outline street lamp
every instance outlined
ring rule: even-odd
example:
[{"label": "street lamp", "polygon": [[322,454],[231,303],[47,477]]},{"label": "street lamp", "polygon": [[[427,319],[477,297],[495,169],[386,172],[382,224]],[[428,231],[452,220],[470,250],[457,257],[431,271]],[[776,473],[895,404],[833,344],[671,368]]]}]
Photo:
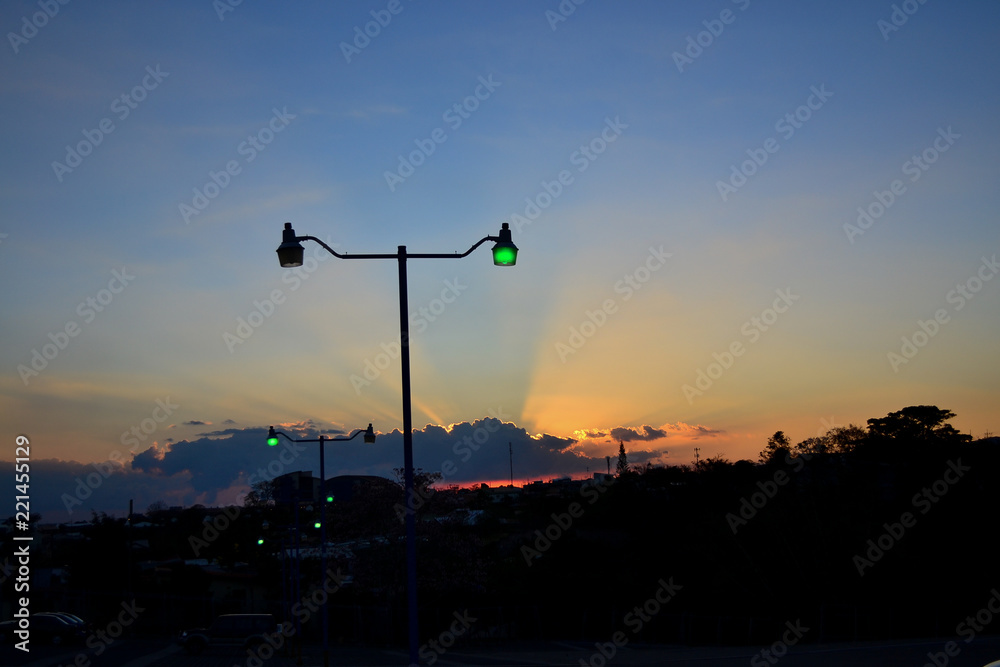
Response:
[{"label": "street lamp", "polygon": [[[360,434],[364,432],[364,443],[373,444],[376,438],[371,422],[366,430],[359,429],[348,437],[328,437],[321,434],[318,439],[295,439],[280,431],[275,431],[274,426],[269,426],[267,442],[268,446],[277,446],[279,435],[292,442],[298,443],[311,442],[320,442],[320,519],[319,524],[320,532],[321,576],[326,577],[326,535],[325,520],[327,496],[322,490],[325,483],[325,443],[350,441]],[[329,667],[328,611],[326,599],[322,605],[322,623],[323,661],[324,667]],[[296,511],[298,507],[298,499],[296,499]]]},{"label": "street lamp", "polygon": [[492,249],[494,265],[501,266],[515,266],[518,249],[513,243],[511,233],[508,223],[502,223],[502,227],[497,238],[497,241]]},{"label": "street lamp", "polygon": [[419,664],[418,649],[416,563],[415,497],[413,468],[411,403],[406,260],[410,258],[417,259],[457,259],[467,256],[487,240],[495,243],[492,249],[494,266],[515,266],[518,248],[513,244],[508,222],[503,223],[498,236],[485,236],[463,253],[408,253],[405,245],[398,246],[396,254],[346,254],[338,253],[320,239],[312,236],[297,236],[290,222],[285,222],[283,231],[282,242],[277,249],[280,266],[290,268],[302,266],[304,251],[301,241],[310,240],[319,244],[331,254],[340,259],[396,259],[398,263],[402,394],[404,457],[404,482],[406,501],[405,527],[406,531],[409,643],[410,664]]}]

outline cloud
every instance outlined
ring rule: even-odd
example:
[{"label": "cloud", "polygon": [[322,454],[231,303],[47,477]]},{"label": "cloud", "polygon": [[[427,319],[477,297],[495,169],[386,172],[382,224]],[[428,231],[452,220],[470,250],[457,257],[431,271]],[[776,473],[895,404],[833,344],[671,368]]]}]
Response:
[{"label": "cloud", "polygon": [[668,432],[668,435],[674,435],[684,437],[690,439],[698,439],[706,437],[717,437],[725,434],[725,430],[714,429],[699,425],[691,425],[681,422],[674,424],[665,424],[663,428]]},{"label": "cloud", "polygon": [[[178,505],[190,506],[196,503],[210,504],[211,500],[194,492],[186,474],[170,477],[133,473],[128,466],[112,461],[90,464],[54,459],[39,459],[31,461],[32,481],[31,509],[33,514],[41,514],[44,522],[63,522],[91,519],[91,512],[103,512],[110,515],[125,516],[132,500],[136,512],[141,512],[158,499],[171,506]],[[13,477],[13,462],[0,462],[0,474]]]},{"label": "cloud", "polygon": [[356,108],[346,112],[345,115],[356,119],[369,120],[376,116],[388,115],[392,116],[397,115],[403,115],[407,114],[407,109],[396,105],[386,104],[372,105],[362,108]]},{"label": "cloud", "polygon": [[637,427],[625,426],[619,426],[606,429],[584,429],[576,431],[575,434],[579,440],[589,440],[597,442],[614,442],[653,441],[668,438],[696,439],[723,435],[724,431],[710,428],[702,425],[690,425],[683,422],[671,423],[667,422],[659,427],[643,425]]},{"label": "cloud", "polygon": [[641,428],[617,427],[610,430],[610,438],[624,442],[657,440],[667,437],[667,433],[665,430],[652,427],[644,424]]},{"label": "cloud", "polygon": [[[131,460],[90,464],[53,460],[33,462],[33,510],[42,512],[50,522],[88,517],[91,510],[123,515],[131,498],[140,509],[160,499],[172,505],[235,503],[253,482],[300,470],[319,476],[318,442],[283,442],[277,447],[266,446],[267,426],[233,427],[200,433],[194,438],[156,444],[134,455]],[[512,462],[515,483],[565,476],[581,477],[606,470],[606,456],[617,454],[616,440],[647,442],[673,438],[679,440],[713,437],[721,432],[701,425],[669,424],[656,428],[647,425],[578,431],[576,438],[547,434],[533,434],[511,422],[489,417],[445,426],[430,424],[413,431],[414,466],[429,472],[442,472],[444,485],[509,480]],[[394,478],[394,470],[403,466],[403,435],[396,429],[378,434],[375,444],[366,444],[360,436],[347,441],[329,441],[324,444],[326,477],[356,473]],[[321,433],[338,436],[347,432],[313,420],[274,426],[295,439],[316,440]],[[654,447],[627,451],[630,464],[665,463],[668,455],[665,449]]]}]

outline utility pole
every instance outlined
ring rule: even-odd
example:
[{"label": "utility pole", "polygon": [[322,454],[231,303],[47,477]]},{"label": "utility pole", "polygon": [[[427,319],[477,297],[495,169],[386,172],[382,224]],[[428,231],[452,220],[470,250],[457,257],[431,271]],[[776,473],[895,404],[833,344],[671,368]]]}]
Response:
[{"label": "utility pole", "polygon": [[133,499],[130,499],[128,517],[126,522],[127,536],[127,580],[128,594],[131,600],[134,596],[133,590],[132,569],[132,550],[133,528],[133,512],[134,510]]},{"label": "utility pole", "polygon": [[510,486],[513,487],[513,475],[512,452],[512,445],[510,441],[508,443],[509,448],[510,466]]},{"label": "utility pole", "polygon": [[698,465],[699,461],[699,455],[700,449],[699,447],[695,447],[694,449],[696,461],[696,466]]}]

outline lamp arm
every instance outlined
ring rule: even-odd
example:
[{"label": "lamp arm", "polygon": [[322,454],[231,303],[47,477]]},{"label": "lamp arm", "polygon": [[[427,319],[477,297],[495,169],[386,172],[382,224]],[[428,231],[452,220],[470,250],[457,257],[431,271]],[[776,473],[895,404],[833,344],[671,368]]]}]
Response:
[{"label": "lamp arm", "polygon": [[322,240],[316,237],[315,236],[297,236],[295,240],[300,242],[306,240],[310,240],[317,243],[337,258],[346,259],[356,258],[361,259],[380,259],[397,258],[396,254],[356,254],[354,255],[338,253]]},{"label": "lamp arm", "polygon": [[365,429],[359,429],[349,437],[324,438],[329,442],[333,442],[348,441],[354,439],[358,435],[365,432]]},{"label": "lamp arm", "polygon": [[466,257],[482,244],[488,241],[498,242],[500,238],[493,236],[486,236],[471,246],[468,250],[463,253],[427,254],[408,254],[407,256],[411,258],[461,258]]},{"label": "lamp arm", "polygon": [[[313,236],[298,236],[294,239],[299,242],[307,240],[313,241],[319,244],[330,253],[336,257],[342,259],[398,259],[400,255],[398,253],[394,254],[350,254],[338,253],[322,240]],[[438,259],[447,258],[454,258],[456,259],[466,257],[482,244],[488,241],[498,242],[500,239],[496,236],[487,236],[476,243],[463,253],[406,253],[405,258],[434,258]]]},{"label": "lamp arm", "polygon": [[[322,438],[322,441],[329,442],[348,441],[354,439],[358,435],[365,432],[365,429],[358,429],[355,433],[348,437]],[[274,435],[279,435],[292,442],[320,442],[320,439],[295,439],[281,431],[273,430]]]}]

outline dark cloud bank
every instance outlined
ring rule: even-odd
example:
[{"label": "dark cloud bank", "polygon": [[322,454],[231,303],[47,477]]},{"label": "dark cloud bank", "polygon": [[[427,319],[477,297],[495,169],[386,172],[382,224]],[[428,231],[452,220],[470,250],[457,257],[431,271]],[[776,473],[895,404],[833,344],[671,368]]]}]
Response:
[{"label": "dark cloud bank", "polygon": [[[169,505],[232,504],[249,483],[302,469],[319,475],[319,448],[315,442],[296,445],[284,442],[276,448],[266,446],[267,427],[225,428],[203,433],[195,440],[182,440],[148,448],[133,455],[116,453],[105,463],[88,464],[52,459],[37,459],[31,462],[31,510],[47,521],[89,520],[92,510],[122,516],[128,509],[129,498],[134,500],[136,512],[161,499]],[[432,424],[414,432],[414,466],[444,473],[443,484],[465,484],[478,481],[508,481],[510,474],[509,447],[513,451],[514,483],[566,475],[579,476],[605,470],[605,457],[585,455],[577,440],[549,435],[532,436],[523,428],[491,417],[453,425],[448,429]],[[360,436],[348,442],[330,442],[325,445],[326,477],[344,474],[366,474],[394,478],[393,469],[402,467],[403,447],[401,431],[379,434],[375,444],[365,444]],[[630,463],[642,464],[651,460],[662,460],[671,433],[649,426],[622,427],[585,434],[588,438],[627,442],[663,440],[664,447],[628,448]],[[299,430],[283,429],[294,438],[318,438],[318,424],[310,421]],[[13,463],[0,461],[0,474],[12,479]],[[324,436],[343,436],[343,432],[323,429]],[[706,428],[702,434],[710,437],[716,433]]]}]

